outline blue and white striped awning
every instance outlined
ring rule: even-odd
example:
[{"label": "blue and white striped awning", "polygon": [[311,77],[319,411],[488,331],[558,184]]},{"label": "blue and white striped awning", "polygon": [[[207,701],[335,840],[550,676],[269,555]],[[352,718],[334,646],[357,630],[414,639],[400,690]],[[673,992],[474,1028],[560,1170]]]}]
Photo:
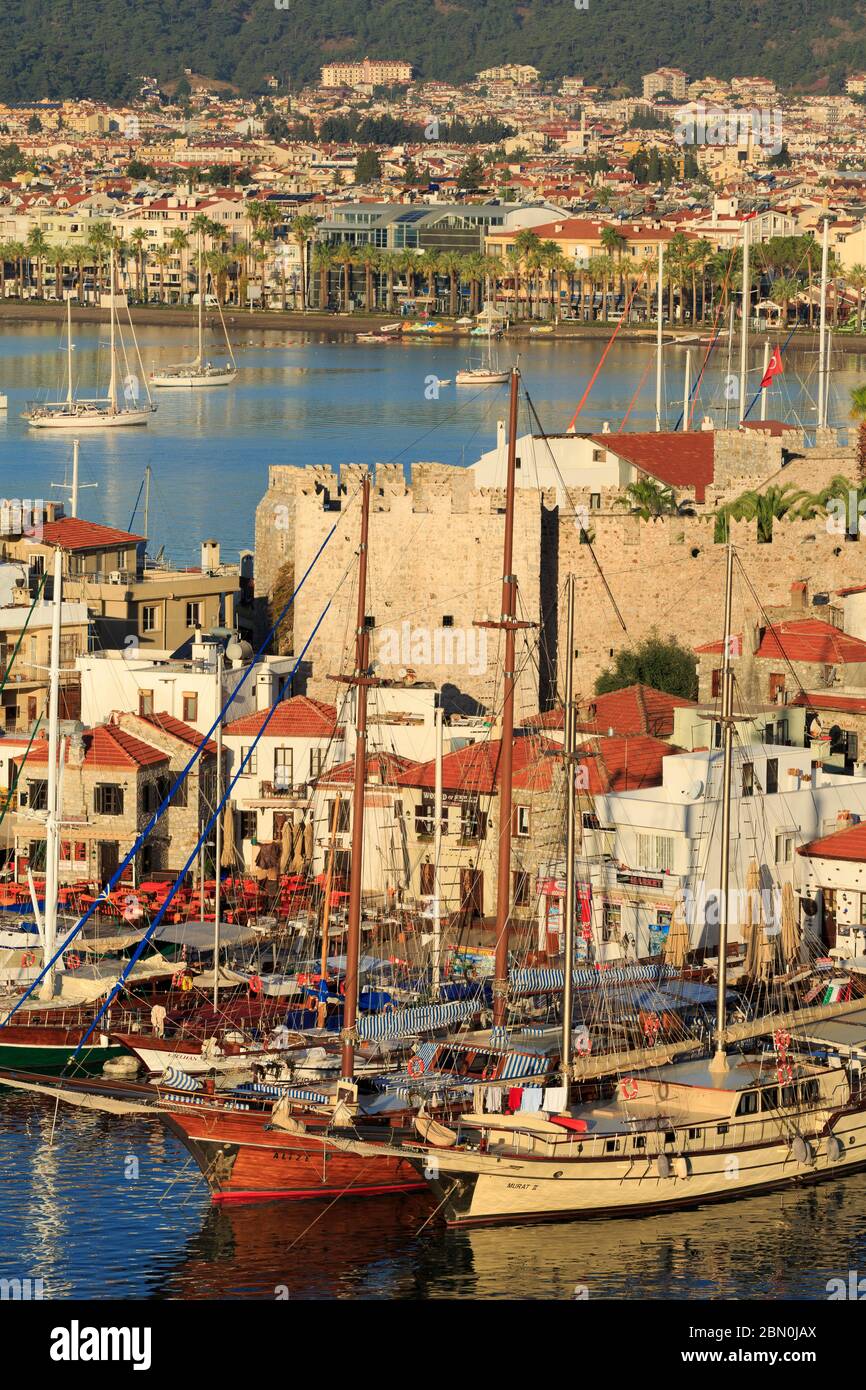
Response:
[{"label": "blue and white striped awning", "polygon": [[[678,973],[675,967],[663,964],[646,964],[618,966],[603,970],[592,968],[579,968],[573,972],[573,982],[578,987],[597,987],[602,984],[619,984],[639,981],[654,982],[672,977]],[[527,968],[512,972],[509,979],[511,993],[531,994],[551,990],[563,990],[565,972],[560,968]]]},{"label": "blue and white striped awning", "polygon": [[473,1016],[479,1011],[480,1003],[470,1000],[398,1010],[365,1016],[358,1021],[358,1034],[361,1039],[368,1040],[427,1033]]},{"label": "blue and white striped awning", "polygon": [[527,1052],[513,1052],[507,1056],[498,1080],[512,1080],[532,1075],[538,1075],[549,1070],[552,1060],[544,1054]]},{"label": "blue and white striped awning", "polygon": [[192,1076],[182,1070],[169,1066],[158,1084],[175,1091],[194,1092],[201,1091],[204,1083],[199,1079]]},{"label": "blue and white striped awning", "polygon": [[323,1093],[319,1093],[301,1088],[289,1087],[279,1084],[259,1082],[246,1082],[232,1089],[234,1094],[253,1094],[277,1098],[285,1098],[323,1105],[328,1104],[333,1098]]},{"label": "blue and white striped awning", "polygon": [[439,1041],[429,1041],[420,1043],[413,1048],[414,1055],[421,1060],[426,1068],[441,1045]]}]

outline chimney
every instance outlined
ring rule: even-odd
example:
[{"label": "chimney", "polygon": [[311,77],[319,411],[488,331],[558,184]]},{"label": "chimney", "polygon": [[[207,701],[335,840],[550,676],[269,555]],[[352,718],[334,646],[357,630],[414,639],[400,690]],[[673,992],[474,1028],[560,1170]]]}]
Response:
[{"label": "chimney", "polygon": [[790,593],[791,599],[791,608],[798,610],[802,610],[808,607],[808,585],[806,581],[794,581],[791,585]]},{"label": "chimney", "polygon": [[76,724],[70,732],[68,744],[68,766],[79,767],[83,765],[85,753],[84,732],[84,725]]},{"label": "chimney", "polygon": [[220,543],[214,539],[209,539],[201,542],[201,568],[204,573],[211,574],[218,570],[220,565]]}]

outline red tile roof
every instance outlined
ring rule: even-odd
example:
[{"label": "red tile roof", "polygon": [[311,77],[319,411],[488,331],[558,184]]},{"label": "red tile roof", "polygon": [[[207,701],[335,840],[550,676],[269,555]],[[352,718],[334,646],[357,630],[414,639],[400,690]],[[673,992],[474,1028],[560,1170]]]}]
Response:
[{"label": "red tile roof", "polygon": [[[673,732],[674,709],[695,705],[691,700],[674,696],[639,683],[616,691],[581,700],[578,706],[577,731],[604,734],[611,728],[618,735],[646,734],[661,738]],[[564,710],[560,707],[533,717],[526,721],[527,726],[561,730],[564,726]]]},{"label": "red tile roof", "polygon": [[866,694],[861,696],[845,695],[834,695],[823,692],[804,693],[800,692],[788,703],[797,706],[804,706],[816,709],[861,714],[866,714]]},{"label": "red tile roof", "polygon": [[674,488],[694,487],[696,500],[703,503],[706,488],[714,479],[714,443],[712,431],[695,430],[683,433],[625,433],[593,435],[593,441],[644,472]]},{"label": "red tile roof", "polygon": [[[405,775],[410,774],[421,765],[409,759],[394,754],[379,752],[370,755],[367,760],[366,784],[376,783],[393,786],[401,784]],[[355,760],[350,760],[331,769],[319,779],[319,786],[334,783],[352,783],[354,778]]]},{"label": "red tile roof", "polygon": [[[193,747],[197,748],[201,746],[203,737],[195,728],[178,719],[164,712],[148,715],[135,716],[143,722],[151,725]],[[206,753],[214,756],[217,752],[217,746],[214,740],[208,739],[204,746]]]},{"label": "red tile roof", "polygon": [[106,549],[115,546],[131,546],[143,541],[144,537],[78,518],[62,517],[55,521],[45,523],[42,530],[42,539],[45,544],[58,547],[64,551],[80,551]]},{"label": "red tile roof", "polygon": [[[443,790],[490,795],[497,787],[500,779],[502,744],[501,738],[476,742],[446,755],[442,761]],[[514,739],[513,756],[513,785],[515,789],[539,789],[550,784],[550,754],[562,757],[561,745],[536,736],[519,736]],[[435,761],[415,765],[400,778],[400,784],[426,789],[435,789]]]},{"label": "red tile roof", "polygon": [[588,791],[592,794],[601,794],[662,785],[662,764],[664,757],[682,752],[678,748],[662,740],[642,735],[633,737],[600,738],[578,746],[577,755],[581,763],[588,767],[589,775]]},{"label": "red tile roof", "polygon": [[[265,731],[265,736],[320,738],[331,738],[338,732],[336,706],[300,695],[279,702]],[[239,718],[226,725],[224,731],[226,735],[255,735],[259,733],[271,710],[265,709]]]},{"label": "red tile roof", "polygon": [[[84,767],[132,768],[152,766],[168,762],[169,758],[165,752],[142,741],[115,725],[105,724],[84,732]],[[48,742],[47,737],[36,740],[26,758],[27,765],[35,763],[48,763]],[[69,742],[65,745],[67,762],[69,755]]]},{"label": "red tile roof", "polygon": [[[763,628],[756,656],[762,659],[785,659],[791,661],[827,664],[866,664],[866,643],[845,633],[828,622],[815,619],[791,619]],[[722,654],[724,642],[720,641],[693,648],[699,654]]]},{"label": "red tile roof", "polygon": [[821,837],[798,848],[798,853],[806,857],[819,857],[858,862],[862,861],[866,862],[866,821],[847,828],[839,830],[829,835]]}]

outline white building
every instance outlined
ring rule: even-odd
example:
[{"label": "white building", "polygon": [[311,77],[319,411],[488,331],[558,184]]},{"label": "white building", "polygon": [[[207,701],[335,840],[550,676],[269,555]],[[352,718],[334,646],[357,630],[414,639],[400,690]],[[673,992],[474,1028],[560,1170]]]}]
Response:
[{"label": "white building", "polygon": [[[717,946],[721,873],[722,753],[718,750],[665,756],[661,786],[594,797],[601,828],[591,849],[608,853],[608,862],[587,862],[583,873],[592,885],[594,939],[597,959],[645,957],[660,950],[679,888],[684,890],[692,949]],[[866,815],[866,777],[839,774],[820,764],[809,749],[752,743],[734,750],[728,940],[741,942],[748,868],[754,860],[758,867],[767,924],[778,926],[779,892],[786,881],[799,891],[805,880],[797,848],[835,831],[840,814]]]},{"label": "white building", "polygon": [[252,652],[247,645],[243,659],[225,660],[221,691],[217,682],[217,645],[197,635],[190,659],[176,659],[169,651],[141,651],[133,644],[122,650],[109,650],[78,657],[75,664],[81,678],[81,718],[88,727],[106,722],[114,711],[133,711],[144,715],[166,713],[205,734],[214,726],[219,712],[232,693],[237,691],[229,715],[237,717],[270,707],[276,700],[281,687],[295,663],[293,656],[265,656],[250,672]]}]

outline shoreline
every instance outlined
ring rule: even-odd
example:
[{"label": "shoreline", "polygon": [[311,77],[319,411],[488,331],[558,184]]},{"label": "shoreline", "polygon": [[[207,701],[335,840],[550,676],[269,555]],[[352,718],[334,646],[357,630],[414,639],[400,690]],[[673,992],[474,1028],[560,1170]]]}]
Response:
[{"label": "shoreline", "polygon": [[[326,332],[352,339],[359,333],[372,331],[395,318],[394,314],[358,312],[344,315],[311,310],[305,314],[295,310],[239,310],[229,306],[222,311],[227,327],[277,332]],[[508,332],[510,338],[536,338],[543,342],[560,342],[574,340],[608,340],[616,324],[579,324],[565,320],[550,334],[537,335],[530,332],[531,324],[522,321],[512,325]],[[64,323],[66,318],[65,304],[22,301],[10,298],[0,301],[0,323]],[[183,307],[131,306],[132,323],[137,326],[184,327],[195,324],[196,310],[194,306]],[[833,351],[866,352],[866,335],[846,334],[836,331],[833,336]],[[656,328],[652,325],[623,327],[618,336],[621,341],[655,342]],[[73,304],[74,319],[80,323],[104,323],[106,310],[94,305],[80,306]],[[709,336],[709,328],[694,329],[668,325],[664,330],[665,342]],[[806,330],[791,340],[799,346],[814,348],[818,345],[818,332]],[[468,330],[459,328],[447,336],[433,339],[440,342],[469,337]],[[766,336],[780,335],[778,329],[752,334],[755,344]],[[209,326],[219,325],[219,318],[210,310],[203,315]],[[412,335],[412,341],[425,341],[422,335]],[[691,345],[699,348],[707,346],[694,340]],[[439,318],[437,322],[448,324],[448,318]]]}]

